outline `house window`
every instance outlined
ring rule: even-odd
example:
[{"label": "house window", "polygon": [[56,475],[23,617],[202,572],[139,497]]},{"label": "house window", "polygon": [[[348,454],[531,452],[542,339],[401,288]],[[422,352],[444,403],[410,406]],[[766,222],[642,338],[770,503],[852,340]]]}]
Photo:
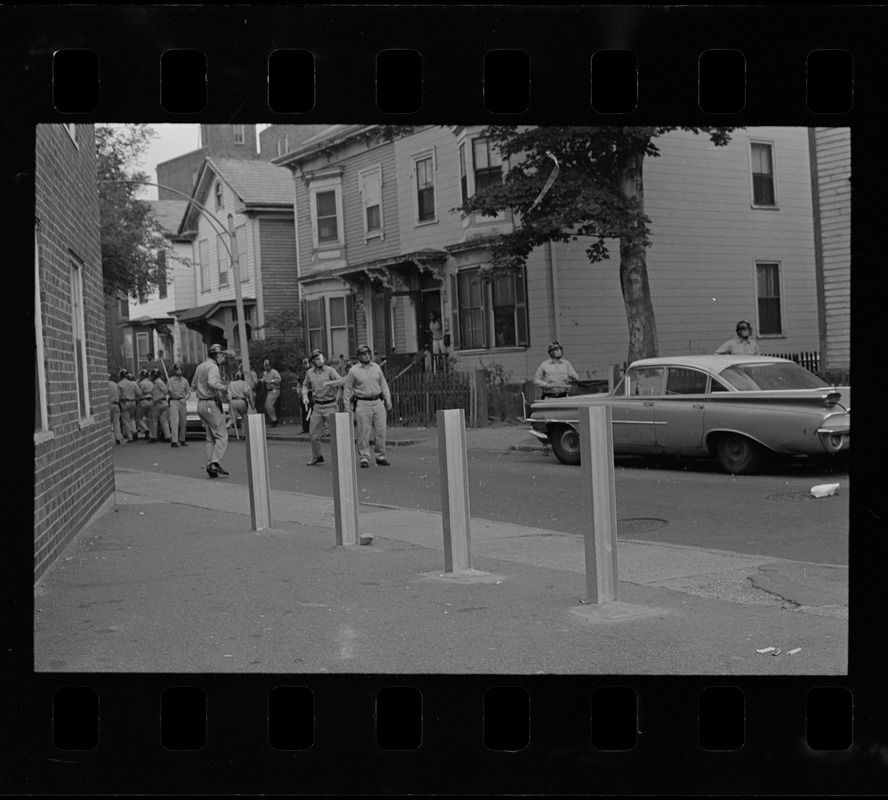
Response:
[{"label": "house window", "polygon": [[166,299],[168,294],[167,288],[168,286],[168,282],[166,256],[166,250],[160,250],[157,255],[158,267],[158,295],[159,299]]},{"label": "house window", "polygon": [[229,264],[230,260],[227,247],[222,235],[217,235],[217,255],[219,266],[219,286],[223,287],[228,285]]},{"label": "house window", "polygon": [[339,223],[337,203],[337,193],[334,189],[315,193],[315,205],[316,238],[319,245],[339,242]]},{"label": "house window", "polygon": [[249,280],[249,272],[247,260],[247,234],[245,225],[240,225],[235,228],[236,247],[238,256],[238,262],[240,277],[242,283]]},{"label": "house window", "polygon": [[414,167],[416,186],[416,222],[436,221],[435,187],[434,182],[434,159],[432,155],[426,155],[421,157],[415,158]]},{"label": "house window", "polygon": [[200,240],[198,245],[200,269],[200,287],[202,292],[206,292],[210,290],[209,279],[209,264],[208,239]]},{"label": "house window", "polygon": [[502,179],[502,160],[489,138],[478,138],[473,141],[474,193],[484,190],[489,186],[501,183]]},{"label": "house window", "polygon": [[482,282],[480,267],[459,272],[456,281],[457,285],[459,348],[463,350],[527,346],[529,342],[525,279],[524,272],[496,276],[488,282]]},{"label": "house window", "polygon": [[77,396],[79,413],[81,418],[88,417],[90,413],[86,345],[85,318],[83,303],[83,292],[82,265],[76,262],[71,262],[70,279],[72,319],[72,329],[74,352],[74,369],[77,388]]},{"label": "house window", "polygon": [[776,263],[756,263],[756,278],[758,317],[758,329],[759,335],[779,335],[783,333],[780,284],[780,265]]},{"label": "house window", "polygon": [[46,392],[46,382],[41,300],[39,270],[39,242],[35,231],[35,280],[34,315],[36,346],[35,351],[35,416],[34,429],[35,433],[40,433],[48,430],[48,412]]},{"label": "house window", "polygon": [[234,143],[237,145],[245,145],[245,125],[232,125],[233,129]]},{"label": "house window", "polygon": [[326,356],[326,332],[324,298],[305,301],[305,314],[307,333],[308,350],[320,349]]},{"label": "house window", "polygon": [[380,236],[382,232],[382,175],[381,166],[377,166],[370,169],[364,170],[359,173],[359,186],[362,200],[365,237]]},{"label": "house window", "polygon": [[758,143],[751,143],[753,206],[776,206],[773,155],[773,148],[770,144]]},{"label": "house window", "polygon": [[461,142],[458,149],[459,159],[461,198],[463,204],[468,200],[469,195],[468,190],[468,181],[466,155],[466,142]]},{"label": "house window", "polygon": [[328,299],[329,307],[330,353],[326,355],[331,360],[344,356],[348,358],[356,348],[356,333],[354,321],[354,310],[353,299],[351,295],[339,297],[332,297]]},{"label": "house window", "polygon": [[223,189],[221,181],[217,181],[214,188],[215,194],[215,198],[216,208],[218,209],[223,207]]}]

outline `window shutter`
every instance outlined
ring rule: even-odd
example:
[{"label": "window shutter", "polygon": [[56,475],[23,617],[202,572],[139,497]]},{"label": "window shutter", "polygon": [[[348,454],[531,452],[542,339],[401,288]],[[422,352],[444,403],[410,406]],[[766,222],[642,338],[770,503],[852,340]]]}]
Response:
[{"label": "window shutter", "polygon": [[526,297],[526,270],[522,269],[521,273],[514,276],[515,296],[515,305],[517,344],[519,346],[529,346],[529,325],[527,304]]},{"label": "window shutter", "polygon": [[346,316],[348,336],[349,358],[353,357],[357,348],[357,336],[355,320],[354,299],[354,295],[350,294],[346,299]]},{"label": "window shutter", "polygon": [[481,314],[482,322],[482,347],[486,349],[490,347],[489,334],[489,330],[491,323],[491,309],[492,305],[491,290],[491,282],[482,278],[481,290],[482,302]]},{"label": "window shutter", "polygon": [[451,287],[451,305],[452,311],[451,334],[451,345],[453,350],[457,352],[460,348],[459,333],[459,315],[458,310],[459,300],[457,280],[457,275],[451,275],[450,281]]}]

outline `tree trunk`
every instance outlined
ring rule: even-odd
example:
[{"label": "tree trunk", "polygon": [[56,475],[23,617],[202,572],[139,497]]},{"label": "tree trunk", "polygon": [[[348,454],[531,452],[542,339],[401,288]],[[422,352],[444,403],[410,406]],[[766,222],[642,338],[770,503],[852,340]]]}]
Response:
[{"label": "tree trunk", "polygon": [[[628,362],[643,358],[656,357],[658,353],[658,343],[655,318],[651,297],[642,235],[639,229],[639,235],[626,234],[620,238],[620,279],[629,332]],[[644,205],[642,170],[644,152],[637,152],[626,157],[620,167],[620,188],[623,195],[637,203],[639,216],[644,214]]]}]

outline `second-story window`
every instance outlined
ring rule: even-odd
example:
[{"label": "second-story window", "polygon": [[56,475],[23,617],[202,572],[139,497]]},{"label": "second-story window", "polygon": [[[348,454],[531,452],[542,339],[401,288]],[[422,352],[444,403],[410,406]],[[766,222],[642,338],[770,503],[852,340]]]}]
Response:
[{"label": "second-story window", "polygon": [[338,228],[338,220],[336,204],[336,191],[323,191],[316,194],[316,214],[318,237],[318,243],[324,243],[337,242],[339,237]]},{"label": "second-story window", "polygon": [[331,249],[338,245],[344,245],[342,183],[342,168],[333,168],[309,175],[309,205],[314,248]]},{"label": "second-story window", "polygon": [[238,145],[245,145],[245,125],[233,125],[233,131],[234,143]]},{"label": "second-story window", "polygon": [[198,258],[200,266],[200,288],[201,292],[209,291],[210,287],[209,282],[209,261],[208,240],[204,239],[199,241],[198,246]]},{"label": "second-story window", "polygon": [[459,161],[461,196],[462,203],[466,202],[469,196],[468,187],[467,160],[466,159],[466,142],[461,142],[458,149]]},{"label": "second-story window", "polygon": [[415,159],[416,218],[418,222],[435,221],[436,215],[434,172],[434,159],[432,155],[424,155]]},{"label": "second-story window", "polygon": [[359,184],[363,208],[364,224],[364,232],[366,237],[380,236],[383,230],[382,215],[382,174],[380,165],[359,172]]},{"label": "second-story window", "polygon": [[217,235],[217,254],[219,266],[219,287],[228,286],[229,261],[230,261],[226,244],[221,235]]},{"label": "second-story window", "polygon": [[474,185],[475,193],[479,192],[491,185],[502,183],[502,160],[489,138],[478,138],[473,141],[473,157]]},{"label": "second-story window", "polygon": [[752,180],[753,206],[776,206],[776,201],[773,155],[773,145],[762,143],[751,143]]}]

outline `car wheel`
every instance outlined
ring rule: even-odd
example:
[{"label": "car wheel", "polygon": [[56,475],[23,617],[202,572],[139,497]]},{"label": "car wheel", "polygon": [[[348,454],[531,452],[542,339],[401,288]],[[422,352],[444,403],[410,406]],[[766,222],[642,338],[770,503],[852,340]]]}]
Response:
[{"label": "car wheel", "polygon": [[568,427],[561,427],[552,431],[549,438],[554,453],[560,462],[569,465],[580,465],[580,441],[578,432],[572,428]]},{"label": "car wheel", "polygon": [[722,435],[717,441],[715,448],[715,455],[722,470],[730,474],[752,474],[760,469],[766,458],[766,452],[761,445],[743,436],[734,434]]}]

